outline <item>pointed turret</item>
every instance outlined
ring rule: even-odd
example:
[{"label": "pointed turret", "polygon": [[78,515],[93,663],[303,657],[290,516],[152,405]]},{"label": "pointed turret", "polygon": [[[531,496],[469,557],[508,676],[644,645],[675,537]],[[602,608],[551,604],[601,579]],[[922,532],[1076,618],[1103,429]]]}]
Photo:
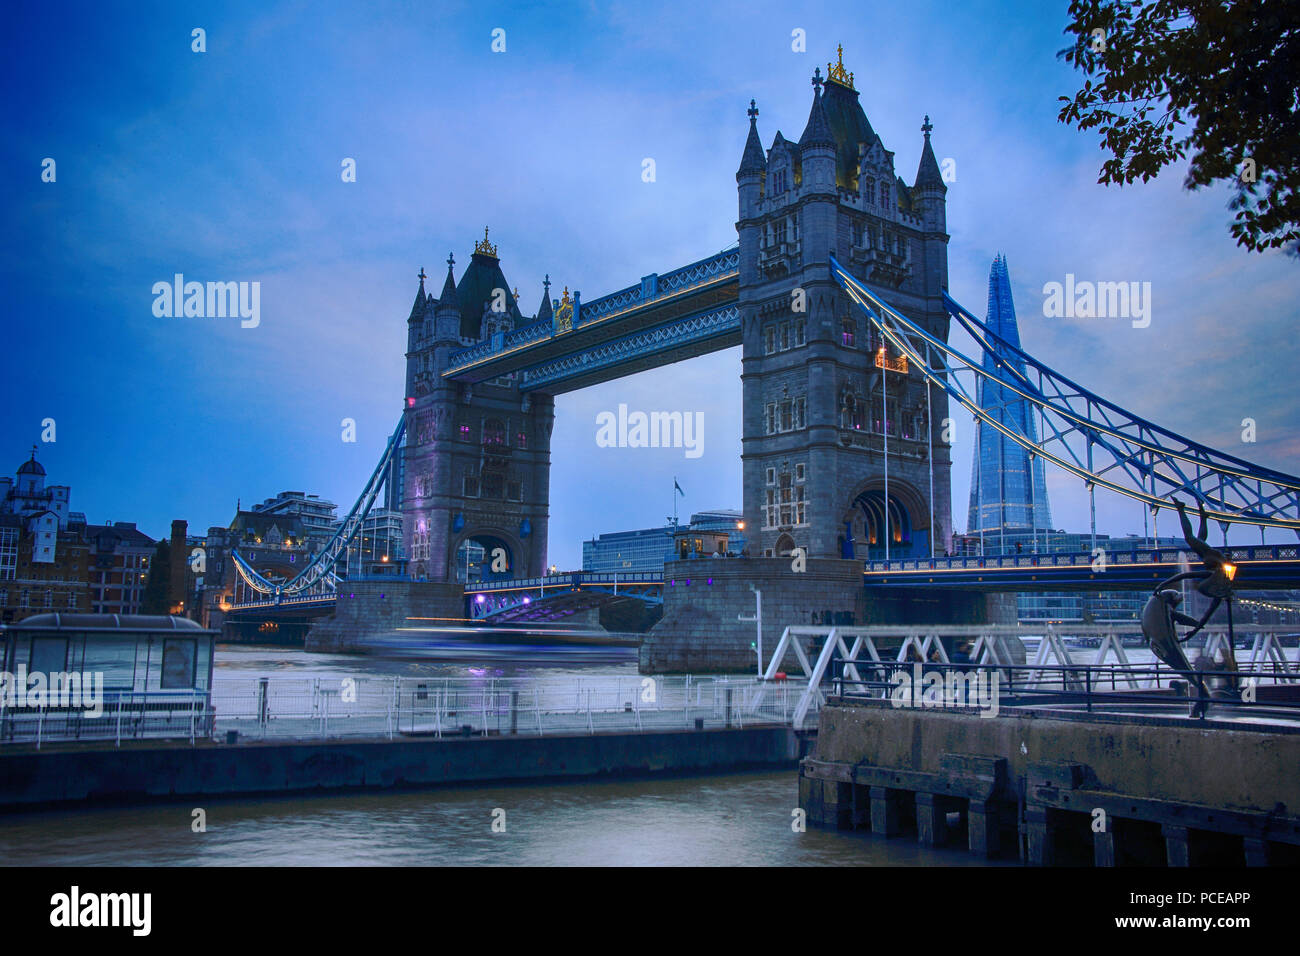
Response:
[{"label": "pointed turret", "polygon": [[822,81],[819,68],[816,69],[813,81],[815,95],[806,127],[799,141],[799,146],[804,149],[819,146],[834,148],[835,142],[822,100],[821,91]]},{"label": "pointed turret", "polygon": [[822,88],[823,80],[819,68],[815,72],[811,82],[815,89],[814,99],[807,124],[799,142],[801,157],[801,180],[804,188],[833,193],[837,184],[836,159],[836,141],[823,103]]},{"label": "pointed turret", "polygon": [[766,159],[756,127],[756,118],[758,114],[755,102],[752,98],[748,112],[750,127],[740,167],[736,175],[737,181],[747,174],[762,174],[766,168]]},{"label": "pointed turret", "polygon": [[924,144],[918,168],[915,184],[919,187],[923,186],[936,188],[941,192],[946,193],[946,188],[935,155],[931,146],[930,135],[933,127],[927,114],[922,127],[924,138]]},{"label": "pointed turret", "polygon": [[421,320],[427,307],[427,294],[424,286],[424,282],[426,275],[422,267],[418,275],[419,281],[419,287],[408,319],[408,323],[416,322]]},{"label": "pointed turret", "polygon": [[758,112],[755,101],[752,99],[747,113],[749,120],[749,131],[740,167],[736,175],[738,187],[739,212],[742,220],[754,216],[761,197],[762,185],[767,165],[756,127]]},{"label": "pointed turret", "polygon": [[449,254],[448,261],[448,272],[441,295],[438,300],[440,309],[451,308],[459,308],[454,271],[454,254]]},{"label": "pointed turret", "polygon": [[537,321],[552,321],[553,315],[553,310],[549,290],[550,287],[549,274],[544,277],[544,292],[541,305],[537,314]]},{"label": "pointed turret", "polygon": [[449,254],[447,261],[448,271],[442,292],[436,304],[434,329],[435,339],[439,341],[458,341],[462,338],[459,300],[454,273],[454,256]]}]

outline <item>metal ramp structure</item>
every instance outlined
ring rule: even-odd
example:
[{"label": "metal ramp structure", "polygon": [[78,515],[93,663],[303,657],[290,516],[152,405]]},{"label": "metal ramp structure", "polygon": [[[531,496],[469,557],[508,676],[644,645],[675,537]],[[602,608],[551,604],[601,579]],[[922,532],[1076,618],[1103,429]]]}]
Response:
[{"label": "metal ramp structure", "polygon": [[[763,676],[765,682],[775,681],[787,654],[793,653],[808,683],[793,712],[793,727],[804,729],[810,712],[824,704],[827,697],[821,687],[834,659],[842,663],[841,676],[854,681],[864,681],[862,669],[870,673],[872,663],[883,663],[877,641],[898,639],[900,643],[893,662],[907,661],[910,650],[915,652],[923,663],[934,650],[942,664],[951,664],[941,637],[974,638],[970,660],[975,664],[1008,666],[1019,662],[1005,638],[1019,632],[1017,626],[907,625],[838,626],[791,625],[784,629]],[[816,659],[812,662],[801,638],[823,640]],[[764,691],[760,690],[751,703],[754,708],[762,704]]]},{"label": "metal ramp structure", "polygon": [[[1151,690],[1165,677],[1158,673],[1140,680],[1128,671],[1132,668],[1150,672],[1153,665],[1138,667],[1131,663],[1121,641],[1122,635],[1137,633],[1137,625],[1111,625],[1081,625],[1061,629],[1028,625],[958,625],[786,626],[763,675],[763,687],[749,700],[752,709],[761,706],[767,688],[776,685],[787,655],[793,655],[807,684],[792,712],[794,729],[806,729],[828,698],[822,683],[837,676],[854,683],[883,679],[883,669],[872,669],[876,664],[908,662],[910,652],[915,652],[920,663],[951,664],[942,638],[971,640],[970,667],[1014,668],[1016,686],[1029,690],[1082,689],[1075,677],[1065,678],[1062,668],[1096,668],[1118,692],[1123,684],[1130,691]],[[1238,663],[1244,675],[1268,676],[1280,683],[1300,682],[1300,665],[1288,659],[1278,638],[1297,629],[1280,625],[1237,625],[1238,634],[1255,634],[1248,660]],[[1075,661],[1064,639],[1078,636],[1100,640],[1090,661]],[[1043,637],[1032,660],[1027,660],[1022,647],[1018,650],[1009,638]],[[1227,625],[1208,625],[1207,650],[1211,651],[1227,638]],[[820,640],[815,659],[809,650]],[[887,641],[891,656],[880,654]],[[1165,667],[1168,678],[1179,675]],[[832,673],[832,663],[838,665],[838,673]]]}]

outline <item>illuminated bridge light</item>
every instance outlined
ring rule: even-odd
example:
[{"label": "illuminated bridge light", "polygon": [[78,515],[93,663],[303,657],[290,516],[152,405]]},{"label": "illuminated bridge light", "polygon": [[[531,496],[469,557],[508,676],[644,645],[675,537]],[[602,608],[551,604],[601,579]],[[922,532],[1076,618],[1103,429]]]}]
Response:
[{"label": "illuminated bridge light", "polygon": [[480,604],[485,603],[485,596],[481,594],[476,596],[476,602]]}]

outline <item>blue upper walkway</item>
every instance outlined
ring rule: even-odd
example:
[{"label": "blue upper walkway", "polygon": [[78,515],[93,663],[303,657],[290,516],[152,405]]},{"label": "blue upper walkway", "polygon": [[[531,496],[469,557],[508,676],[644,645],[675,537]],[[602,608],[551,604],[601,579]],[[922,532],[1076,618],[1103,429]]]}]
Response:
[{"label": "blue upper walkway", "polygon": [[737,345],[741,339],[738,305],[739,249],[732,248],[661,275],[646,275],[639,283],[584,304],[576,293],[571,310],[558,308],[552,318],[520,327],[454,352],[442,377],[472,383],[518,372],[521,390],[562,393]]}]

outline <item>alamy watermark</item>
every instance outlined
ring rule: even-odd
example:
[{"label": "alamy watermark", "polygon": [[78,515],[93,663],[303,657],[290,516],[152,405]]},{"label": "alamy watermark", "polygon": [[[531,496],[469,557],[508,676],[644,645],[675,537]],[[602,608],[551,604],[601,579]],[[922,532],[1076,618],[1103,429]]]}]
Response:
[{"label": "alamy watermark", "polygon": [[213,318],[240,317],[242,328],[256,328],[260,323],[260,281],[210,282],[185,281],[183,274],[174,274],[174,282],[160,281],[153,284],[151,292],[155,297],[152,314],[156,317],[201,317]]},{"label": "alamy watermark", "polygon": [[700,458],[703,453],[704,412],[654,411],[648,413],[640,411],[629,412],[626,404],[620,403],[617,412],[603,411],[596,415],[596,445],[602,448],[636,448],[640,447],[661,448],[685,448],[685,458]]},{"label": "alamy watermark", "polygon": [[1134,328],[1147,328],[1151,320],[1151,282],[1108,282],[1076,281],[1074,274],[1067,274],[1064,283],[1048,282],[1043,287],[1044,302],[1043,315],[1047,318],[1130,318]]},{"label": "alamy watermark", "polygon": [[103,672],[28,672],[25,664],[20,664],[15,673],[0,670],[0,706],[6,709],[52,707],[83,709],[86,717],[97,718],[103,715]]},{"label": "alamy watermark", "polygon": [[896,708],[908,707],[925,708],[966,708],[979,709],[981,718],[997,717],[999,710],[999,673],[980,668],[963,671],[953,669],[944,674],[936,670],[925,670],[920,662],[914,664],[910,674],[904,670],[897,671],[889,680],[894,686],[890,694],[891,705]]}]

